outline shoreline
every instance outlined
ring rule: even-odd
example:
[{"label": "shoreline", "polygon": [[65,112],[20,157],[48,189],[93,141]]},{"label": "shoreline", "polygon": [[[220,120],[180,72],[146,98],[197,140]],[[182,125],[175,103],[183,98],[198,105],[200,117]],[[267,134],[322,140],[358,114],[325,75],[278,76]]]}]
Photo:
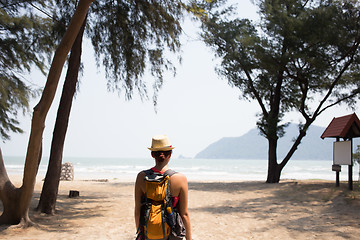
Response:
[{"label": "shoreline", "polygon": [[[94,177],[75,177],[73,181],[62,180],[59,182],[98,182],[121,183],[127,183],[125,184],[135,183],[136,176],[132,177],[116,177],[108,178],[104,176]],[[249,182],[266,183],[266,179],[235,179],[229,178],[225,179],[225,178],[212,179],[208,178],[202,179],[188,179],[189,184],[192,183],[240,183]],[[317,178],[302,179],[290,178],[280,178],[280,184],[286,182],[298,182],[296,181],[305,182],[313,181],[333,183],[335,187],[335,175],[333,180]],[[9,174],[9,178],[12,183],[17,187],[21,184],[23,179],[23,175],[15,174]],[[36,178],[36,185],[41,184],[42,186],[45,176],[39,176],[39,174]],[[360,178],[358,179],[353,177],[353,184],[360,184]],[[348,180],[346,179],[340,179],[340,184],[347,184]]]},{"label": "shoreline", "polygon": [[[356,239],[360,234],[360,192],[358,184],[354,184],[354,191],[347,191],[347,182],[341,182],[340,187],[335,189],[335,181],[323,180],[283,180],[278,184],[267,184],[263,181],[189,181],[189,208],[194,240],[219,239],[302,239]],[[134,182],[130,181],[95,179],[68,181],[60,181],[57,205],[57,214],[52,216],[36,213],[33,209],[37,206],[42,186],[42,179],[38,178],[36,184],[30,211],[30,217],[38,226],[27,229],[19,229],[0,227],[0,233],[3,239],[107,239],[116,239],[127,240],[134,239],[135,233],[135,225],[133,217],[133,201]],[[76,190],[80,192],[80,196],[76,198],[68,198],[69,190]],[[15,183],[20,184],[23,178],[10,175],[10,179]]]},{"label": "shoreline", "polygon": [[[261,180],[266,181],[267,173],[267,160],[226,159],[175,159],[170,163],[170,168],[182,173],[187,177],[189,181],[224,181]],[[73,164],[75,177],[76,180],[91,179],[119,179],[122,181],[135,181],[138,172],[153,166],[151,159],[118,159],[96,158],[91,159],[83,158],[63,160]],[[283,179],[320,179],[335,180],[335,172],[332,171],[332,161],[292,160],[286,165],[281,174]],[[9,158],[5,164],[9,175],[22,175],[24,166],[24,159],[20,158]],[[47,166],[45,161],[39,166],[38,176],[45,177],[47,170]],[[339,177],[343,181],[347,180],[348,171],[347,167],[343,167]],[[355,166],[353,169],[353,178],[358,180],[359,176],[359,168]]]}]

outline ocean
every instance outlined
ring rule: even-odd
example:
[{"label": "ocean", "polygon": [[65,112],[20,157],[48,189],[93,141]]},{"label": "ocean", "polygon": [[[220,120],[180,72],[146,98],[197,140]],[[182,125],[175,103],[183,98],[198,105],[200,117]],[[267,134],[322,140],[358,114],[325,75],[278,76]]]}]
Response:
[{"label": "ocean", "polygon": [[[248,180],[265,181],[267,176],[267,160],[223,159],[179,159],[173,158],[170,162],[170,168],[171,168],[186,175],[189,181],[244,181]],[[75,180],[86,180],[107,179],[112,180],[135,181],[138,172],[153,167],[154,160],[150,158],[77,158],[65,157],[62,163],[69,162],[74,165],[74,176]],[[335,172],[332,171],[332,160],[290,160],[283,170],[281,175],[281,179],[314,179],[335,180]],[[24,166],[24,157],[4,157],[5,166],[9,175],[22,175]],[[40,165],[38,173],[38,177],[45,177],[47,166],[48,158],[43,158]],[[348,181],[348,166],[342,166],[340,177],[342,181]],[[354,165],[353,170],[353,180],[358,182],[359,170],[359,165]]]}]

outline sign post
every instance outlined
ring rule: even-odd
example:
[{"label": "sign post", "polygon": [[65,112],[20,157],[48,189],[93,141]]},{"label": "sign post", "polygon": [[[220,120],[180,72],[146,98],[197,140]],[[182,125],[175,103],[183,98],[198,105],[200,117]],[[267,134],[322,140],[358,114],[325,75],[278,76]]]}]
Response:
[{"label": "sign post", "polygon": [[341,165],[337,165],[333,164],[332,167],[332,171],[335,171],[336,173],[336,187],[339,187],[340,183],[340,176],[339,178],[341,170]]},{"label": "sign post", "polygon": [[352,170],[353,166],[352,153],[352,139],[351,139],[347,141],[339,141],[339,139],[336,140],[338,141],[334,142],[333,151],[333,169],[334,171],[334,166],[338,166],[340,167],[335,167],[336,175],[336,185],[338,188],[339,184],[339,173],[341,170],[341,165],[348,165],[348,180],[349,190],[353,190]]},{"label": "sign post", "polygon": [[[353,114],[348,115],[336,118],[333,119],[328,126],[321,136],[322,139],[331,137],[332,138],[336,138],[336,142],[334,142],[333,157],[333,171],[336,171],[336,186],[339,186],[339,173],[341,170],[341,165],[348,165],[348,179],[349,189],[353,191],[353,171],[352,144],[353,146],[352,139],[360,136],[360,121],[354,112]],[[340,141],[341,137],[344,141]]]}]

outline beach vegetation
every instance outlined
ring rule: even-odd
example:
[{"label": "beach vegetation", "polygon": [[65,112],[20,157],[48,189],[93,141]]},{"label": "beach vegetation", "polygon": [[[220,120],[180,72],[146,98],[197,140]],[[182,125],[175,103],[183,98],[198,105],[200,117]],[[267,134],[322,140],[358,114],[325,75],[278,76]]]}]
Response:
[{"label": "beach vegetation", "polygon": [[[120,94],[124,92],[126,99],[130,100],[136,91],[142,99],[148,99],[148,87],[143,77],[145,70],[149,70],[154,79],[153,84],[154,93],[152,99],[155,106],[157,102],[157,94],[163,83],[163,74],[164,70],[176,71],[171,61],[164,56],[166,52],[178,53],[180,49],[180,42],[179,38],[182,30],[180,24],[184,8],[180,1],[164,1],[160,3],[150,3],[146,1],[102,1],[98,0],[93,3],[90,9],[85,26],[85,36],[91,40],[98,66],[104,67],[106,72],[107,84],[109,91],[116,91]],[[76,89],[77,75],[80,66],[81,46],[81,39],[79,39],[79,47],[74,45],[71,53],[78,50],[78,57],[72,64],[72,55],[69,56],[68,73],[66,77],[56,120],[51,148],[49,163],[38,207],[38,211],[49,214],[54,214],[61,170],[62,156],[63,149],[73,97]],[[67,26],[76,5],[76,1],[58,1],[56,11],[53,15],[60,19],[59,30]]]},{"label": "beach vegetation", "polygon": [[[229,85],[241,89],[241,99],[258,102],[259,109],[257,125],[261,135],[267,139],[268,149],[268,164],[267,183],[278,183],[283,169],[305,137],[310,126],[321,114],[335,106],[342,105],[354,110],[359,99],[360,93],[359,77],[360,63],[360,53],[359,49],[360,41],[360,5],[358,1],[352,0],[341,1],[335,0],[320,1],[316,0],[255,0],[260,17],[258,21],[237,17],[235,7],[226,7],[223,0],[209,2],[195,1],[199,8],[207,10],[198,15],[202,22],[202,39],[215,53],[221,61],[216,70],[219,75],[228,81]],[[283,137],[289,124],[283,117],[290,112],[298,112],[299,118],[298,133],[287,153],[282,159],[278,159],[277,149],[279,138]]]},{"label": "beach vegetation", "polygon": [[[27,75],[34,69],[38,69],[41,73],[45,74],[50,57],[50,53],[54,51],[54,44],[51,40],[51,35],[52,21],[40,14],[32,8],[30,4],[26,4],[22,1],[0,1],[0,49],[1,53],[0,60],[0,77],[1,81],[0,88],[0,136],[3,141],[10,140],[10,132],[21,133],[24,131],[19,127],[18,115],[29,111],[29,100],[38,95],[38,89],[30,80]],[[40,5],[43,5],[42,1],[31,1]]]},{"label": "beach vegetation", "polygon": [[[39,102],[35,107],[33,113],[32,124],[25,165],[23,184],[21,188],[14,187],[7,175],[1,157],[0,166],[0,196],[4,210],[0,218],[0,224],[15,224],[20,223],[21,226],[33,225],[28,216],[29,205],[33,190],[35,180],[42,153],[42,136],[47,113],[53,101],[60,75],[70,49],[72,48],[68,66],[69,75],[76,74],[72,78],[71,85],[65,80],[61,102],[66,100],[65,107],[60,103],[54,131],[51,155],[54,161],[49,161],[49,167],[42,194],[38,209],[42,211],[44,204],[51,204],[46,213],[54,213],[59,180],[56,173],[61,169],[62,152],[72,100],[77,82],[77,75],[80,67],[81,43],[83,31],[90,39],[95,51],[95,56],[98,67],[103,66],[106,72],[108,90],[123,93],[129,101],[136,90],[142,99],[148,99],[148,92],[147,83],[143,80],[145,70],[149,70],[154,79],[152,86],[154,90],[153,98],[154,106],[157,102],[157,94],[163,83],[163,72],[169,70],[175,72],[175,68],[170,60],[165,57],[167,52],[179,53],[180,47],[179,37],[181,32],[180,22],[185,5],[180,1],[149,2],[145,1],[95,1],[91,0],[69,1],[58,1],[53,9],[50,1],[25,1],[24,5],[28,4],[35,8],[49,17],[48,22],[56,21],[54,27],[51,31],[53,42],[60,41],[52,61],[46,84]],[[77,50],[77,56],[75,61],[71,63],[72,55]],[[74,45],[76,36],[80,38],[78,44]],[[10,2],[4,1],[10,6],[17,5]],[[86,16],[88,23],[83,22]],[[48,53],[53,54],[49,49]],[[15,130],[20,132],[20,128]],[[49,12],[53,15],[51,18]]]},{"label": "beach vegetation", "polygon": [[353,159],[355,162],[356,163],[360,165],[360,145],[357,145],[357,147],[354,153],[353,154]]},{"label": "beach vegetation", "polygon": [[357,145],[357,147],[354,153],[353,154],[353,159],[354,163],[358,165],[359,167],[359,173],[358,180],[360,183],[360,145]]},{"label": "beach vegetation", "polygon": [[[41,193],[38,205],[36,209],[40,212],[52,215],[55,215],[55,209],[58,192],[60,178],[62,165],[62,159],[64,146],[73,99],[77,89],[79,72],[81,68],[82,42],[87,18],[86,16],[72,47],[70,53],[68,60],[68,67],[63,87],[57,114],[52,139],[48,166]],[[60,40],[70,22],[72,15],[76,8],[76,2],[69,1],[59,2],[57,4],[57,8],[54,9],[53,18],[56,19],[53,34],[55,39]]]},{"label": "beach vegetation", "polygon": [[0,217],[0,224],[17,224],[22,227],[32,226],[34,224],[29,217],[29,209],[36,179],[38,169],[42,154],[42,137],[44,129],[46,117],[54,98],[61,73],[68,54],[83,23],[89,8],[93,0],[80,0],[72,19],[60,43],[57,48],[53,57],[44,89],[42,92],[40,100],[33,110],[33,114],[31,128],[26,157],[22,185],[18,188],[13,185],[8,176],[4,164],[2,155],[0,152],[0,196],[3,206],[3,211]]}]

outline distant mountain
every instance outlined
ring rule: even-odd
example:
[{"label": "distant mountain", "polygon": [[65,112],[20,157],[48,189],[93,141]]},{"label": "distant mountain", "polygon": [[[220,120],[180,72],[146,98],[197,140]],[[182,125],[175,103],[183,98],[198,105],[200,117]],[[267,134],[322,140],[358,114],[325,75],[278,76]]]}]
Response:
[{"label": "distant mountain", "polygon": [[[221,158],[228,159],[267,159],[268,143],[266,138],[259,135],[259,130],[255,128],[244,135],[239,137],[225,137],[210,145],[194,157],[197,158],[213,158],[217,159]],[[320,137],[325,129],[324,127],[314,126],[310,126],[309,130],[291,159],[312,160],[332,160],[334,139],[321,139]],[[278,153],[278,159],[282,159],[286,154],[290,148],[293,142],[293,139],[298,135],[298,128],[297,124],[290,124],[286,129],[286,135],[279,139],[277,151]]]}]

